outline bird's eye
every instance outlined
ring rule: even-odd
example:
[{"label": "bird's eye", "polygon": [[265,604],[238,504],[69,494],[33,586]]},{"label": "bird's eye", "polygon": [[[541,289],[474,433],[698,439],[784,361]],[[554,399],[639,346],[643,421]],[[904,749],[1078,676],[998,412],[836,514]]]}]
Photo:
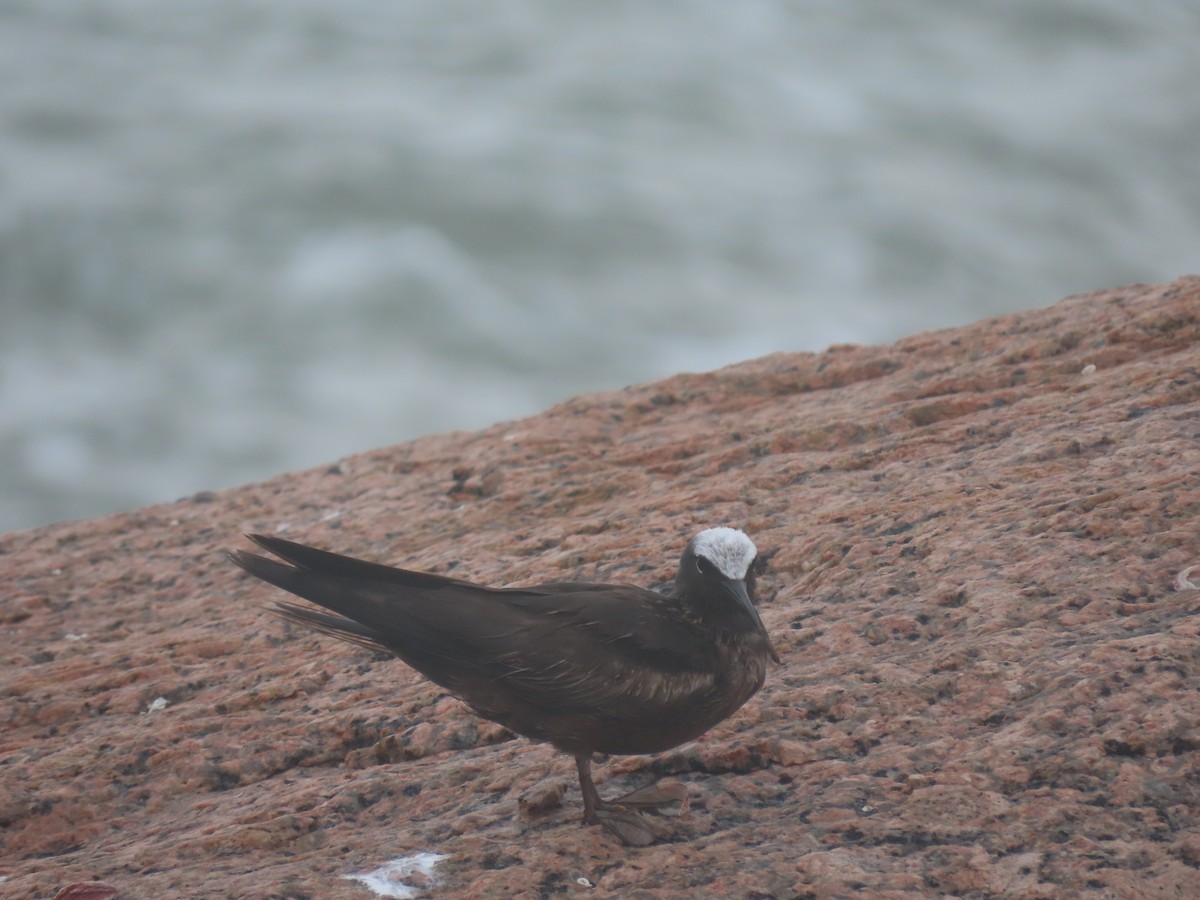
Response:
[{"label": "bird's eye", "polygon": [[697,557],[696,563],[697,569],[701,574],[707,574],[712,571],[713,567],[711,562],[704,557]]}]

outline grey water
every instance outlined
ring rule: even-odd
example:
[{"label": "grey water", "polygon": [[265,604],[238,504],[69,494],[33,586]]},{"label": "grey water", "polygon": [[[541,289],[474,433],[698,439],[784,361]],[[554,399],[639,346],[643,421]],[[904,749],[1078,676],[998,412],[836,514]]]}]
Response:
[{"label": "grey water", "polygon": [[0,531],[93,515],[254,480],[448,428],[473,428],[535,412],[571,395],[720,366],[774,351],[819,350],[834,342],[876,342],[1052,302],[1071,293],[1200,271],[1200,13],[1195,3],[1160,0],[969,0],[645,3],[309,0],[8,0],[0,6]]}]

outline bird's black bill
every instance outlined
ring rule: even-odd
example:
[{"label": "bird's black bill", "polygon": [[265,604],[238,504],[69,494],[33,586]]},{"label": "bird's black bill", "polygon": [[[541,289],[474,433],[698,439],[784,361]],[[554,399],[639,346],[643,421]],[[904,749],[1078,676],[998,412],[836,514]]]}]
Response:
[{"label": "bird's black bill", "polygon": [[[750,618],[760,632],[765,636],[767,635],[766,629],[754,604],[748,594],[744,580],[724,579],[720,582],[721,587]],[[774,662],[780,662],[773,648],[769,649]]]}]

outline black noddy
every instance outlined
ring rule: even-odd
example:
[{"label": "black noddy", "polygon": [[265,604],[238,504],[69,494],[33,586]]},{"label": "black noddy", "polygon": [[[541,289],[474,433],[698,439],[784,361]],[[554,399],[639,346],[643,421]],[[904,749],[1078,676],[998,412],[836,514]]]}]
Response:
[{"label": "black noddy", "polygon": [[[463,700],[475,713],[532,740],[549,743],[575,758],[584,806],[583,824],[597,824],[601,810],[625,810],[620,801],[602,801],[591,777],[592,754],[654,754],[695,739],[734,713],[762,687],[769,661],[780,662],[755,606],[755,544],[740,530],[718,526],[701,531],[686,544],[672,591],[666,595],[631,585],[570,582],[496,589],[444,576],[401,569],[336,554],[272,536],[248,535],[256,544],[283,562],[240,550],[230,554],[232,561],[250,574],[329,610],[279,601],[273,611],[289,621],[396,657]],[[633,844],[646,840],[622,835]]]}]

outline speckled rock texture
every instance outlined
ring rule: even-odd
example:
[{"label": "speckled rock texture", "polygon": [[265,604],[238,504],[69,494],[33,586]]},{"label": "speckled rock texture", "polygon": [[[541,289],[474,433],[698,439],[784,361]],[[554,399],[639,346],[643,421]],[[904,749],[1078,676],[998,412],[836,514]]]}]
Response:
[{"label": "speckled rock texture", "polygon": [[[265,482],[90,521],[65,523],[0,537],[0,897],[46,898],[75,883],[121,897],[371,898],[369,887],[347,878],[400,858],[442,853],[430,875],[406,875],[418,896],[453,897],[1194,897],[1200,894],[1200,593],[1181,572],[1200,561],[1200,277],[1069,298],[1051,307],[873,347],[839,346],[819,354],[782,354],[611,393],[579,397],[528,420],[425,438]],[[572,761],[481,720],[397,661],[287,626],[265,610],[280,593],[243,575],[223,557],[245,531],[266,531],[371,559],[498,584],[570,578],[667,586],[686,538],[713,523],[744,527],[770,562],[760,581],[762,614],[783,660],[756,699],[699,741],[660,756],[615,758],[596,767],[599,788],[610,797],[665,777],[687,784],[691,809],[665,823],[662,842],[632,850],[598,827],[582,828]]]}]

